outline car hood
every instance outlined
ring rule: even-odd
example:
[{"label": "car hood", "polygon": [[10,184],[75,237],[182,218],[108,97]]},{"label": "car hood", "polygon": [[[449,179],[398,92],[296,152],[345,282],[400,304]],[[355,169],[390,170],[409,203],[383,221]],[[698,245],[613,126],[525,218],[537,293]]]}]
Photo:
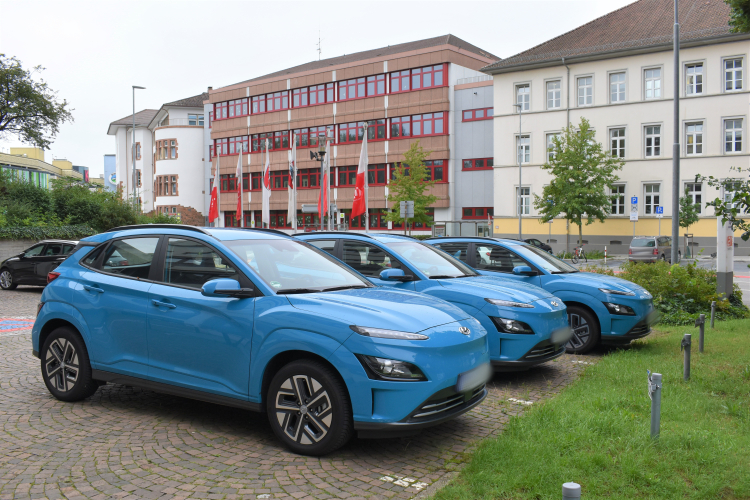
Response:
[{"label": "car hood", "polygon": [[537,286],[507,278],[487,276],[475,276],[463,278],[443,279],[438,280],[443,287],[461,290],[467,293],[483,294],[485,298],[492,298],[527,303],[546,298],[553,298],[552,294]]},{"label": "car hood", "polygon": [[470,315],[452,304],[430,296],[413,292],[375,287],[332,292],[292,295],[286,296],[293,307],[340,320],[351,325],[374,327],[415,333],[440,325],[470,318]]},{"label": "car hood", "polygon": [[567,286],[572,285],[576,285],[584,287],[590,287],[598,289],[604,288],[636,293],[636,297],[651,297],[651,295],[642,287],[634,283],[621,278],[602,274],[585,272],[576,272],[578,273],[559,274],[553,275],[556,279],[549,284],[552,284],[558,280]]}]

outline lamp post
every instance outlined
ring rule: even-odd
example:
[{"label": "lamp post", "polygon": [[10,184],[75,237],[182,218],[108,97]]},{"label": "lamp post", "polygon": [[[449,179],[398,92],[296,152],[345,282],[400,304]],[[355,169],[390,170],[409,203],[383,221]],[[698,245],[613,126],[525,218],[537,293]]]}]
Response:
[{"label": "lamp post", "polygon": [[137,210],[136,205],[136,187],[137,183],[136,166],[136,152],[135,129],[135,104],[134,97],[136,89],[145,89],[145,87],[137,86],[132,86],[132,96],[133,116],[132,139],[132,166],[133,170],[132,174],[133,196],[133,204],[134,212]]},{"label": "lamp post", "polygon": [[519,183],[517,200],[518,220],[519,227],[518,232],[519,234],[518,239],[522,241],[522,214],[523,210],[522,203],[522,161],[523,157],[522,142],[522,124],[521,122],[523,105],[519,103],[512,106],[519,108],[519,130],[517,154],[518,155],[519,179]]},{"label": "lamp post", "polygon": [[325,210],[324,204],[325,200],[323,187],[324,173],[323,169],[326,152],[325,147],[326,137],[323,137],[321,142],[321,137],[318,137],[318,152],[310,151],[310,156],[311,160],[316,160],[320,162],[320,175],[319,179],[320,193],[320,209],[321,213],[319,213],[320,219],[320,230],[323,231],[323,213]]}]

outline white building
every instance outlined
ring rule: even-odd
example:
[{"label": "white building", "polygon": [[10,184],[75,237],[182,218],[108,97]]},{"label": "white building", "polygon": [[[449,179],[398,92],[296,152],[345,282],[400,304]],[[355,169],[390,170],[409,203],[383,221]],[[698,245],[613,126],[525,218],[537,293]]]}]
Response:
[{"label": "white building", "polygon": [[[483,68],[494,76],[495,146],[494,178],[495,234],[517,235],[519,116],[514,104],[523,104],[520,145],[523,164],[522,207],[524,236],[550,241],[556,252],[577,243],[578,226],[566,227],[565,220],[555,220],[553,225],[541,224],[532,200],[551,179],[540,167],[547,161],[548,143],[567,123],[577,124],[585,116],[595,130],[595,139],[626,163],[610,193],[617,195],[607,221],[583,227],[584,241],[591,248],[602,249],[606,244],[610,253],[626,253],[632,234],[671,234],[674,55],[672,50],[673,0],[640,0],[536,47]],[[696,250],[715,251],[717,221],[705,204],[720,194],[703,183],[695,183],[696,174],[737,178],[731,167],[749,168],[746,134],[749,96],[746,71],[750,35],[729,33],[729,7],[721,0],[680,0],[681,49],[680,59],[680,128],[681,158],[680,187],[702,205],[701,220],[688,230],[696,236]],[[638,223],[630,222],[631,197],[637,197]],[[750,246],[737,237],[738,253],[747,254]],[[657,212],[659,207],[664,208],[660,230]]]}]

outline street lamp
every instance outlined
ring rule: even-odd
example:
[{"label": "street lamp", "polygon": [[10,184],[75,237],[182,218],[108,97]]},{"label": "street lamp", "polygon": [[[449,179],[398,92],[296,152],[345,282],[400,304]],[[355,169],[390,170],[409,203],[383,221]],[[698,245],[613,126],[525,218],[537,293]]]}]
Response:
[{"label": "street lamp", "polygon": [[523,105],[520,103],[518,104],[514,104],[513,106],[518,108],[519,112],[519,129],[517,153],[518,157],[519,177],[519,183],[517,200],[518,220],[519,227],[518,232],[519,234],[518,239],[522,241],[522,213],[523,209],[522,204],[522,169],[521,171],[523,154],[522,149],[522,133],[521,128],[522,126],[521,121]]},{"label": "street lamp", "polygon": [[323,190],[324,170],[323,168],[326,151],[325,147],[326,143],[326,137],[318,137],[318,152],[310,150],[310,159],[320,161],[320,169],[319,183],[320,189],[320,207],[321,213],[319,214],[320,220],[320,230],[323,231],[323,219],[324,201],[326,201]]},{"label": "street lamp", "polygon": [[145,87],[137,86],[132,86],[132,95],[133,117],[132,140],[132,164],[133,170],[132,174],[133,196],[133,207],[136,212],[136,187],[137,183],[136,166],[136,152],[135,129],[135,106],[134,95],[136,89],[145,89]]}]

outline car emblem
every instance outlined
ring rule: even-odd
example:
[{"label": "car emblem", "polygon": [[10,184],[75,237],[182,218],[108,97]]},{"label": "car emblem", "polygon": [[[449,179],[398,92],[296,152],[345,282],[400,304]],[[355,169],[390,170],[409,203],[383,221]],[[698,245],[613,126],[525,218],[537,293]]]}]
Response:
[{"label": "car emblem", "polygon": [[460,328],[459,326],[459,332],[465,335],[470,335],[471,331],[469,328],[461,326]]},{"label": "car emblem", "polygon": [[559,303],[555,301],[551,301],[551,305],[555,307],[558,307],[559,305]]}]

